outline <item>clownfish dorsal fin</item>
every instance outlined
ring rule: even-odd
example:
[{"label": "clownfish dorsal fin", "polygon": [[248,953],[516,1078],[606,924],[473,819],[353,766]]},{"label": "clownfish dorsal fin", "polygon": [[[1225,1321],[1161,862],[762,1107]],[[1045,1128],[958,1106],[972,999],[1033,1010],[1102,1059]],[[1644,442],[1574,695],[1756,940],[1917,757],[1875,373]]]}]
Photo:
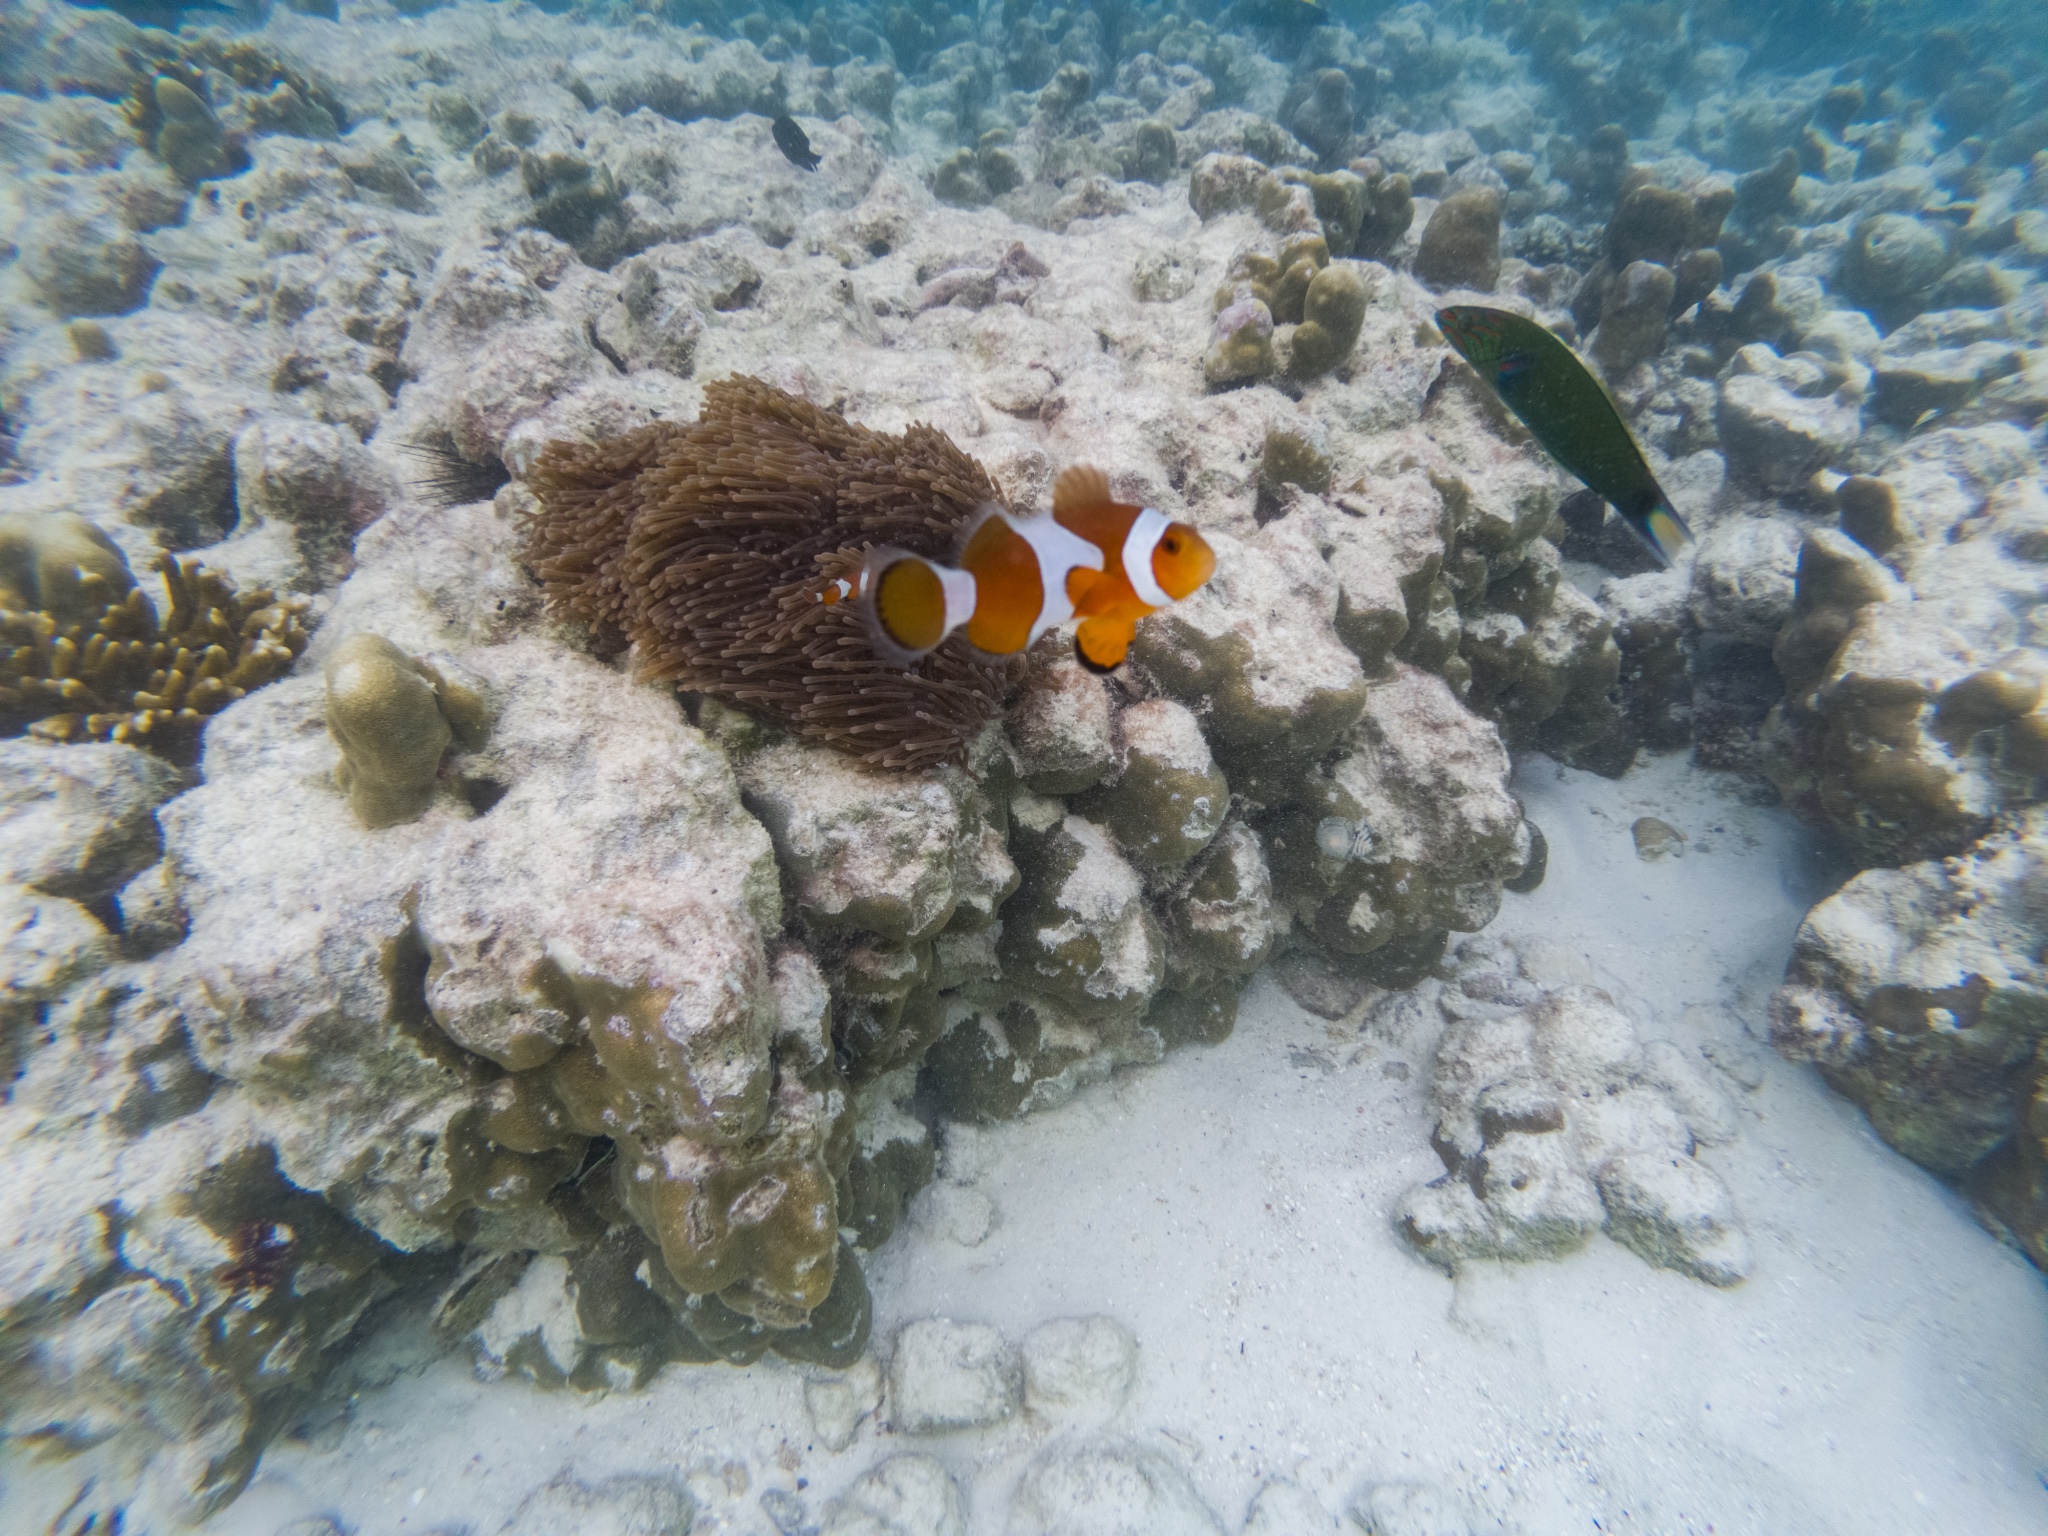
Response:
[{"label": "clownfish dorsal fin", "polygon": [[1108,504],[1111,499],[1106,473],[1094,466],[1076,465],[1063,470],[1055,482],[1053,494],[1053,514],[1056,518],[1092,507]]}]

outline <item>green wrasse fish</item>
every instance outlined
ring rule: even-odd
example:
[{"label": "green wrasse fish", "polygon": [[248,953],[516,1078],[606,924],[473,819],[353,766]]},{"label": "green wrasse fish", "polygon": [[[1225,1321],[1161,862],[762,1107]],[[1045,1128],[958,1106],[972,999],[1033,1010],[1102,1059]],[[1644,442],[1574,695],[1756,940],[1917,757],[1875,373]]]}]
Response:
[{"label": "green wrasse fish", "polygon": [[1495,390],[1554,460],[1610,504],[1668,567],[1692,536],[1656,479],[1608,392],[1576,354],[1560,339],[1529,317],[1489,307],[1457,304],[1438,311],[1434,319],[1449,342]]}]

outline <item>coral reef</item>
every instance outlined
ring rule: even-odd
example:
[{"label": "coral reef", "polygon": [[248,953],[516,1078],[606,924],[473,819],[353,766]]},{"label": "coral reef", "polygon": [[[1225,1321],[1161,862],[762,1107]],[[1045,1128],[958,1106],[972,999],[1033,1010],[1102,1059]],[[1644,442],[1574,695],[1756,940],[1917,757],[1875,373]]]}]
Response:
[{"label": "coral reef", "polygon": [[1860,1105],[1885,1141],[1967,1192],[1987,1219],[2006,1232],[2038,1263],[2048,1267],[2048,1178],[2039,1105],[2040,1046],[2048,1027],[2039,954],[2042,812],[2035,808],[1977,844],[1964,857],[1865,871],[1812,910],[1801,929],[1785,983],[1771,999],[1772,1038],[1783,1052],[1814,1063],[1831,1084]]},{"label": "coral reef", "polygon": [[1787,692],[1768,726],[1766,767],[1790,803],[1836,831],[1865,863],[1898,863],[1960,851],[1989,828],[1999,811],[2031,800],[2030,742],[2040,667],[2015,616],[2037,600],[2042,574],[2028,533],[2044,510],[2041,491],[2026,478],[2038,461],[2023,436],[2003,424],[1926,433],[1877,466],[1880,474],[1841,482],[1842,525],[1881,549],[1881,557],[1846,532],[1823,528],[1810,533],[1801,547],[1792,609],[1774,647]]},{"label": "coral reef", "polygon": [[[779,906],[767,837],[743,811],[717,752],[660,698],[586,664],[581,683],[562,692],[531,664],[531,641],[467,653],[467,662],[496,709],[488,744],[458,728],[463,756],[443,773],[457,791],[413,821],[370,834],[318,770],[340,754],[304,729],[356,689],[350,671],[398,674],[426,709],[463,719],[450,686],[434,690],[402,650],[371,637],[333,647],[329,689],[310,676],[279,687],[261,712],[236,717],[246,742],[294,740],[296,755],[211,745],[206,787],[180,800],[165,843],[191,936],[160,963],[175,974],[184,955],[216,952],[244,904],[277,899],[203,851],[266,775],[279,775],[260,794],[280,824],[319,816],[330,851],[274,867],[269,886],[319,879],[330,922],[360,928],[350,973],[318,982],[292,936],[248,933],[243,988],[211,991],[195,1026],[204,1058],[271,1104],[280,1163],[301,1186],[348,1194],[354,1216],[405,1249],[465,1239],[488,1250],[570,1252],[561,1274],[528,1267],[508,1296],[465,1295],[506,1361],[505,1319],[574,1281],[583,1342],[530,1362],[544,1379],[605,1370],[596,1356],[640,1372],[667,1353],[760,1351],[771,1328],[801,1329],[833,1293],[838,1243],[830,1189],[847,1153],[823,1025],[823,992],[802,956],[770,957]],[[336,1011],[381,1022],[377,1041],[305,1079],[287,1068]],[[692,1295],[691,1325],[641,1281],[598,1282],[599,1273],[630,1275],[651,1248],[675,1308]],[[604,714],[638,720],[635,752],[591,758]],[[295,1104],[354,1120],[349,1152],[314,1125],[292,1129]],[[575,814],[529,819],[523,808],[574,785]],[[659,804],[634,785],[658,764]],[[529,843],[536,833],[559,840],[553,853]],[[616,1149],[594,1159],[591,1137]]]},{"label": "coral reef", "polygon": [[1737,201],[1737,189],[1710,177],[1680,188],[1659,184],[1646,168],[1625,167],[1619,171],[1613,207],[1604,228],[1605,259],[1586,274],[1571,297],[1571,311],[1578,326],[1591,337],[1589,351],[1610,381],[1622,381],[1635,368],[1662,353],[1670,321],[1686,312],[1720,286],[1724,261],[1716,246],[1724,221]]}]

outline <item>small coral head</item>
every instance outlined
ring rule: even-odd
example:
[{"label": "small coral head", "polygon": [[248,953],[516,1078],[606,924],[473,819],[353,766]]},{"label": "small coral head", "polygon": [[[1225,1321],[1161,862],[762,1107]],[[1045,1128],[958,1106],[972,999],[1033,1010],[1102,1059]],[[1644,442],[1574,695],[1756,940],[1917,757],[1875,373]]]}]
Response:
[{"label": "small coral head", "polygon": [[1152,556],[1153,576],[1159,587],[1175,601],[1183,599],[1204,586],[1214,573],[1216,562],[1214,550],[1191,524],[1176,521],[1167,525],[1154,548]]}]

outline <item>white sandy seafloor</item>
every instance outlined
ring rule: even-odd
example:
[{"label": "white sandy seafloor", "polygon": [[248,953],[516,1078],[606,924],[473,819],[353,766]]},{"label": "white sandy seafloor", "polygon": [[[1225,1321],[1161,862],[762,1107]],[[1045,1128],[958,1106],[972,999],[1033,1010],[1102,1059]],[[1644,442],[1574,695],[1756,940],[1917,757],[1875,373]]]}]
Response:
[{"label": "white sandy seafloor", "polygon": [[[696,1531],[776,1533],[764,1492],[794,1494],[809,1523],[859,1472],[906,1449],[944,1461],[968,1496],[970,1531],[1001,1531],[1017,1474],[1051,1434],[1110,1431],[1169,1458],[1230,1531],[1264,1482],[1291,1478],[1336,1516],[1378,1482],[1424,1482],[1464,1504],[1475,1532],[2023,1533],[2048,1529],[2048,1311],[2039,1273],[1977,1226],[1962,1202],[1878,1141],[1857,1109],[1749,1037],[1823,874],[1805,832],[1672,756],[1611,782],[1533,758],[1516,787],[1551,842],[1549,877],[1533,896],[1512,897],[1487,938],[1575,948],[1643,1034],[1703,1049],[1741,1110],[1735,1139],[1700,1152],[1732,1189],[1755,1246],[1752,1278],[1725,1292],[1648,1264],[1603,1236],[1564,1262],[1471,1267],[1456,1284],[1412,1255],[1387,1218],[1403,1190],[1442,1171],[1425,1138],[1426,1059],[1386,1031],[1313,1019],[1260,978],[1229,1041],[1122,1074],[1068,1104],[954,1143],[923,1211],[869,1263],[879,1352],[904,1321],[939,1316],[994,1325],[1014,1341],[1048,1318],[1107,1314],[1139,1340],[1136,1390],[1109,1426],[1053,1425],[1024,1417],[990,1430],[912,1437],[866,1421],[843,1453],[817,1443],[796,1367],[669,1367],[646,1392],[590,1398],[474,1379],[463,1357],[428,1354],[402,1319],[342,1366],[326,1402],[269,1447],[247,1492],[203,1529],[225,1536],[268,1536],[313,1515],[355,1534],[498,1529],[523,1496],[564,1469],[589,1482],[624,1471],[681,1474],[700,1503]],[[928,1205],[969,1177],[996,1211],[993,1232],[973,1247],[943,1234]],[[64,1479],[48,1467],[0,1497],[0,1529],[41,1530]],[[1681,859],[1638,861],[1630,823],[1657,814],[1691,839]]]}]

